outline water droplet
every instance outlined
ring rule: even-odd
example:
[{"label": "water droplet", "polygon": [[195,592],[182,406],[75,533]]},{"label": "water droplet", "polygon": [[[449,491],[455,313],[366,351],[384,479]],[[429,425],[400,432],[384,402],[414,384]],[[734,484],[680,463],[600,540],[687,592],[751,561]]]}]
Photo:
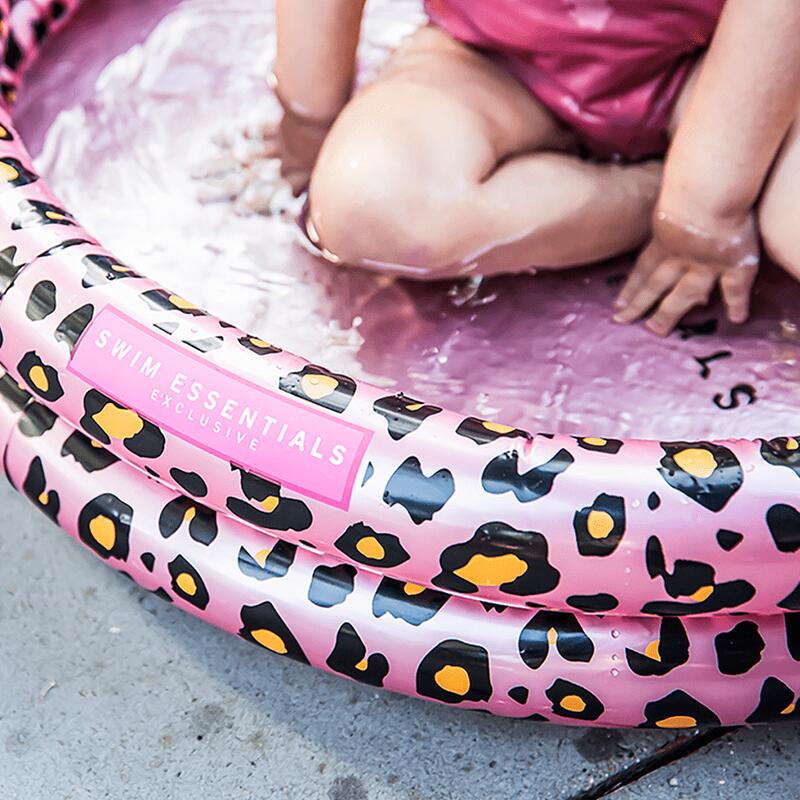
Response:
[{"label": "water droplet", "polygon": [[621,632],[617,629],[612,629],[610,632],[612,638],[618,638]]},{"label": "water droplet", "polygon": [[619,671],[617,668],[613,668],[609,671],[612,676],[612,677],[616,677],[619,675]]},{"label": "water droplet", "polygon": [[640,507],[641,503],[639,499],[634,499],[631,503],[631,508],[636,508]]}]

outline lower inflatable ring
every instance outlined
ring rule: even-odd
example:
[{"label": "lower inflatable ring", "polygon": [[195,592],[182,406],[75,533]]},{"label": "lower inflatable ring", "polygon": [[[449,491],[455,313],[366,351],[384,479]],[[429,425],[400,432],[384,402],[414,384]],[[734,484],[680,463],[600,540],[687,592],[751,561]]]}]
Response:
[{"label": "lower inflatable ring", "polygon": [[[478,603],[376,575],[284,542],[224,516],[207,515],[192,501],[141,475],[35,402],[13,423],[25,394],[8,380],[0,385],[6,400],[0,402],[0,429],[10,432],[3,459],[8,477],[37,507],[98,556],[146,588],[195,615],[268,650],[368,684],[440,702],[504,715],[566,724],[676,728],[798,718],[800,614],[679,619],[629,618],[513,608]],[[721,691],[728,681],[736,691]]]},{"label": "lower inflatable ring", "polygon": [[[8,476],[41,509],[114,567],[207,620],[274,650],[375,685],[503,714],[588,724],[675,727],[791,718],[795,713],[799,618],[800,596],[795,565],[800,542],[800,512],[794,504],[800,477],[800,440],[794,436],[755,441],[628,441],[594,437],[555,437],[455,414],[403,394],[392,395],[286,353],[205,313],[122,264],[84,231],[38,176],[5,108],[0,111],[0,363],[14,379],[3,379],[0,443]],[[1,87],[9,102],[38,43],[76,4],[19,1],[2,31],[7,40]],[[719,692],[728,676],[736,676],[736,692]]]}]

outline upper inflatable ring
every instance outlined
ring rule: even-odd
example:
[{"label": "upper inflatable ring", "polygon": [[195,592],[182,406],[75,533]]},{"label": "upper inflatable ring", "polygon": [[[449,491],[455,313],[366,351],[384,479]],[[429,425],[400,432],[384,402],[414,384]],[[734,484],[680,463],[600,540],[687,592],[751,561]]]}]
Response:
[{"label": "upper inflatable ring", "polygon": [[[546,435],[454,413],[401,393],[391,395],[348,376],[284,352],[278,346],[226,324],[137,273],[100,246],[59,203],[38,177],[5,109],[0,111],[0,214],[4,246],[0,258],[0,364],[61,417],[133,465],[209,507],[281,536],[402,580],[501,604],[620,614],[694,615],[731,611],[767,613],[798,608],[797,550],[800,546],[800,513],[795,502],[800,484],[800,438],[790,435],[765,441],[685,441],[678,432],[672,441],[655,442]],[[36,13],[47,16],[50,28],[68,17],[63,3],[19,2],[13,8],[3,85],[11,98],[16,80],[8,71],[25,67],[36,40]]]}]

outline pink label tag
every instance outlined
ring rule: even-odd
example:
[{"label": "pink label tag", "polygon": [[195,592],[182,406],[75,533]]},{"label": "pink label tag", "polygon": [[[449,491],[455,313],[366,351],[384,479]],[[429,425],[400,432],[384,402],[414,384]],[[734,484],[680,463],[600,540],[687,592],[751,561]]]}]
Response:
[{"label": "pink label tag", "polygon": [[305,495],[346,511],[349,506],[353,485],[372,432],[304,403],[256,385],[223,370],[106,305],[89,325],[73,351],[67,370],[110,397],[141,414],[155,424],[206,451]]}]

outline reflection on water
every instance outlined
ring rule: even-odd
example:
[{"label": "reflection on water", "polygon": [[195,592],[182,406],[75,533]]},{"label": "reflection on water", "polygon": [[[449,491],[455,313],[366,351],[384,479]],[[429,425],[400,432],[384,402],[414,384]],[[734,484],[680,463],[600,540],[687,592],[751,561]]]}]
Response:
[{"label": "reflection on water", "polygon": [[[758,289],[755,321],[739,331],[726,326],[717,307],[697,314],[681,333],[661,342],[640,328],[624,329],[610,323],[611,304],[625,263],[554,276],[542,274],[455,284],[412,285],[320,263],[296,244],[294,226],[282,219],[239,215],[231,202],[199,203],[196,168],[218,157],[219,131],[244,126],[254,114],[265,119],[278,113],[264,82],[275,50],[271,8],[264,0],[229,0],[222,15],[217,0],[145,0],[134,5],[90,0],[78,23],[36,69],[21,107],[23,132],[35,143],[45,140],[39,163],[66,204],[123,259],[231,322],[325,365],[459,410],[539,430],[680,438],[687,437],[797,433],[788,402],[797,401],[800,287],[768,269]],[[417,0],[376,0],[371,5],[363,51],[364,79],[368,79],[391,46],[420,19]]]}]

